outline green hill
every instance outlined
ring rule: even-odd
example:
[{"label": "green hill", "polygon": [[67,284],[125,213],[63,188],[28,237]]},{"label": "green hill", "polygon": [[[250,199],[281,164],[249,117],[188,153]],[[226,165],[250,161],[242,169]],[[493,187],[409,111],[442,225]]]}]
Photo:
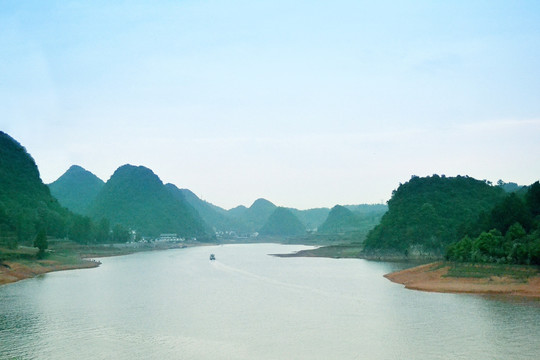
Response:
[{"label": "green hill", "polygon": [[330,210],[327,218],[323,224],[319,227],[318,232],[324,234],[334,234],[355,231],[359,230],[360,217],[355,214],[350,210],[343,206],[337,205]]},{"label": "green hill", "polygon": [[368,231],[369,231],[379,223],[383,215],[386,211],[387,207],[381,204],[369,205],[361,204],[363,205],[349,205],[343,206],[337,205],[331,209],[325,222],[319,227],[318,232],[320,234],[334,234],[357,233],[358,241],[366,235]]},{"label": "green hill", "polygon": [[243,233],[252,233],[258,231],[266,222],[277,206],[265,199],[258,199],[248,208],[241,206],[229,210],[229,213],[237,220],[244,224]]},{"label": "green hill", "polygon": [[89,206],[103,187],[105,183],[92,173],[77,165],[73,165],[60,177],[55,181],[48,185],[52,195],[59,201],[62,206],[66,207],[74,212],[81,214],[86,214]]},{"label": "green hill", "polygon": [[241,220],[230,215],[226,210],[201,199],[191,191],[187,189],[180,189],[172,184],[166,184],[167,189],[178,199],[181,201],[185,201],[191,205],[199,214],[206,223],[216,231],[224,232],[229,231],[233,231],[237,232],[245,229],[245,224],[243,224]]},{"label": "green hill", "polygon": [[265,224],[259,231],[260,235],[271,236],[292,236],[301,235],[305,233],[305,227],[295,215],[288,209],[281,207],[277,207],[274,211],[270,216]]},{"label": "green hill", "polygon": [[136,231],[143,236],[155,237],[162,233],[174,233],[184,237],[196,237],[200,239],[207,239],[211,236],[211,231],[197,212],[186,202],[172,195],[159,178],[148,168],[141,166],[124,165],[117,169],[101,190],[94,201],[90,206],[89,213],[94,219],[106,218],[113,224],[118,223]]},{"label": "green hill", "polygon": [[304,210],[300,210],[292,208],[289,208],[298,219],[303,223],[305,228],[309,230],[313,230],[318,228],[325,221],[331,209],[327,208],[317,208]]},{"label": "green hill", "polygon": [[419,177],[413,176],[409,182],[400,185],[398,189],[394,191],[391,198],[388,202],[388,211],[382,218],[380,224],[369,233],[365,242],[365,251],[391,251],[407,254],[414,251],[442,254],[447,245],[461,238],[467,230],[468,224],[480,217],[482,213],[490,211],[505,195],[503,189],[466,176],[450,177],[434,175],[430,177]]},{"label": "green hill", "polygon": [[39,230],[44,229],[50,235],[61,237],[65,236],[70,217],[70,212],[61,207],[57,200],[51,196],[49,189],[41,180],[37,166],[33,159],[22,145],[5,133],[0,131],[0,242],[13,247],[18,243],[26,243],[31,242]]},{"label": "green hill", "polygon": [[381,215],[385,213],[388,209],[388,206],[385,204],[361,204],[357,205],[344,205],[344,207],[350,210],[354,213],[361,215],[368,215],[366,216],[373,215]]}]

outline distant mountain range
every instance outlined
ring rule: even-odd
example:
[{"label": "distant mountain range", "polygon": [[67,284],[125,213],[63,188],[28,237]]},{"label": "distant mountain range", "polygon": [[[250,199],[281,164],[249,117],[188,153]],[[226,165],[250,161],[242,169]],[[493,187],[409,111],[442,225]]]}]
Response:
[{"label": "distant mountain range", "polygon": [[[0,242],[29,242],[41,228],[45,228],[48,236],[67,237],[82,242],[106,242],[130,238],[126,235],[118,236],[114,235],[131,229],[141,236],[156,237],[163,233],[173,233],[183,237],[193,237],[210,240],[218,233],[224,236],[245,237],[258,233],[262,235],[288,235],[305,234],[307,230],[312,231],[321,226],[327,219],[331,209],[325,208],[302,210],[278,207],[264,198],[257,199],[250,207],[241,206],[226,210],[201,199],[188,189],[181,189],[173,184],[164,185],[157,175],[144,166],[124,165],[118,168],[106,183],[89,171],[78,165],[73,165],[59,178],[47,186],[41,181],[37,166],[32,158],[20,144],[5,133],[0,133]],[[354,205],[355,209],[375,209],[385,205]]]}]

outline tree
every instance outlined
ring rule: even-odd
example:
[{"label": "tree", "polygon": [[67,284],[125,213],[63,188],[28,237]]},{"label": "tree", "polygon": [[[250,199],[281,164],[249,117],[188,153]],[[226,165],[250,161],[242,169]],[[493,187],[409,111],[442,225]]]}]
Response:
[{"label": "tree", "polygon": [[72,215],[72,218],[69,235],[70,239],[80,243],[86,243],[90,242],[92,234],[92,222],[89,217],[76,214]]},{"label": "tree", "polygon": [[529,211],[525,204],[515,193],[511,193],[501,202],[492,209],[490,216],[490,228],[495,228],[505,234],[510,227],[515,223],[518,222],[528,231],[531,227],[532,219]]},{"label": "tree", "polygon": [[110,236],[111,238],[110,232],[111,232],[109,219],[103,218],[102,218],[97,225],[95,233],[96,238],[97,242],[102,243],[106,243],[110,241]]},{"label": "tree", "polygon": [[38,248],[38,252],[37,257],[39,258],[43,258],[45,251],[48,247],[48,242],[46,233],[44,229],[43,229],[38,232],[38,233],[34,240],[33,246]]},{"label": "tree", "polygon": [[120,224],[116,224],[113,226],[112,233],[112,237],[114,242],[119,243],[124,243],[128,241],[130,236],[130,234],[129,230]]},{"label": "tree", "polygon": [[537,181],[531,185],[528,190],[528,191],[525,196],[527,205],[532,215],[532,216],[536,216],[540,215],[540,182],[538,181]]}]

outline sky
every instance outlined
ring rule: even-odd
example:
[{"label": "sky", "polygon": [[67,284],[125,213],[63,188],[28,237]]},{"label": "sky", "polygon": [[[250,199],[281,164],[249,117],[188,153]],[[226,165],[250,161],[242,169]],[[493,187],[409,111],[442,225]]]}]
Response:
[{"label": "sky", "polygon": [[25,146],[35,160],[45,183],[53,182],[75,163],[107,181],[118,167],[127,163],[151,168],[164,182],[190,189],[201,198],[224,208],[246,205],[263,196],[277,205],[304,209],[349,204],[386,202],[394,189],[415,175],[468,175],[481,180],[515,182],[526,186],[540,179],[540,1],[280,1],[39,1],[0,0],[0,128]]}]

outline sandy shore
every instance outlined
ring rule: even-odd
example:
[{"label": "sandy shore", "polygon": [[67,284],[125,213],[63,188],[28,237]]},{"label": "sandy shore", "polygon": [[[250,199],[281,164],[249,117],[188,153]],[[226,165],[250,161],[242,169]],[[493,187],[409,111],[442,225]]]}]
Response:
[{"label": "sandy shore", "polygon": [[79,269],[90,268],[94,268],[100,265],[99,261],[85,260],[75,263],[67,264],[52,260],[40,260],[33,262],[17,262],[7,261],[0,264],[0,285],[6,284],[33,277],[42,274],[55,271]]},{"label": "sandy shore", "polygon": [[440,262],[436,262],[388,274],[384,276],[393,282],[405,285],[405,287],[409,289],[433,292],[454,293],[466,293],[517,296],[523,297],[540,298],[540,275],[532,276],[525,279],[520,279],[510,276],[491,276],[478,278],[464,277],[451,277],[447,276],[451,266]]}]

